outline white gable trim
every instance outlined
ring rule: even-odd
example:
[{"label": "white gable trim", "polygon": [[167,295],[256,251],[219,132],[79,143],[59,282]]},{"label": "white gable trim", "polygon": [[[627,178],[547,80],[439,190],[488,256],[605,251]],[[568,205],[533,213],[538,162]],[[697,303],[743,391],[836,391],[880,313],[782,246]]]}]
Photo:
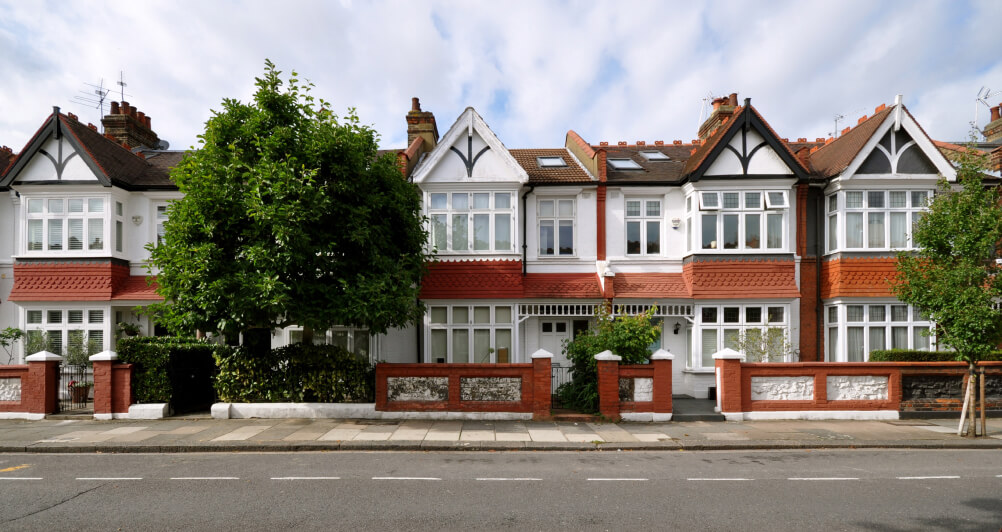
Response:
[{"label": "white gable trim", "polygon": [[[916,146],[921,149],[941,174],[950,182],[956,182],[956,170],[946,157],[935,146],[917,124],[910,114],[903,112],[903,108],[900,106],[888,115],[853,160],[840,175],[841,178],[853,177],[866,159],[878,146],[879,142],[900,119],[900,125],[911,137]],[[898,153],[904,151],[899,147]]]},{"label": "white gable trim", "polygon": [[[422,183],[432,172],[445,156],[451,153],[450,148],[463,137],[471,137],[475,131],[500,159],[519,183],[523,184],[528,181],[528,175],[525,171],[511,155],[508,150],[489,127],[480,115],[471,107],[467,107],[435,147],[430,154],[414,171],[413,178],[414,183]],[[467,154],[471,159],[476,157],[476,154]]]}]

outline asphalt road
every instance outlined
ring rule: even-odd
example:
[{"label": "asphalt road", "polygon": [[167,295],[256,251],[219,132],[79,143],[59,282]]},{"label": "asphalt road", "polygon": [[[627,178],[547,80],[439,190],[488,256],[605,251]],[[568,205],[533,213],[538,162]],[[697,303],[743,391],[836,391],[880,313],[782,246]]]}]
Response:
[{"label": "asphalt road", "polygon": [[70,455],[40,454],[0,454],[0,530],[245,530],[308,529],[361,530],[771,530],[950,530],[999,530],[1002,525],[1002,450],[680,452],[414,453],[398,452]]}]

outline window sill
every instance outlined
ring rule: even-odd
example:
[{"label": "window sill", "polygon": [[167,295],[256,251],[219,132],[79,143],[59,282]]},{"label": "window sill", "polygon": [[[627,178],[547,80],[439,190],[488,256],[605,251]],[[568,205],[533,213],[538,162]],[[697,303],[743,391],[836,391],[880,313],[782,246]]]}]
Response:
[{"label": "window sill", "polygon": [[700,375],[710,375],[715,373],[715,369],[704,369],[684,368],[683,373],[693,374]]}]

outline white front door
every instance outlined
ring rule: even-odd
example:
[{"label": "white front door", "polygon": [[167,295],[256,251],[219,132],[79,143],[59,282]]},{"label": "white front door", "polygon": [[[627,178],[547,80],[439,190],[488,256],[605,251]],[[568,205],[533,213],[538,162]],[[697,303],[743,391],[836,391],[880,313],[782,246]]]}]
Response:
[{"label": "white front door", "polygon": [[545,319],[540,321],[540,347],[545,350],[553,354],[552,365],[557,366],[566,367],[570,365],[564,354],[564,341],[571,339],[571,324],[569,319]]}]

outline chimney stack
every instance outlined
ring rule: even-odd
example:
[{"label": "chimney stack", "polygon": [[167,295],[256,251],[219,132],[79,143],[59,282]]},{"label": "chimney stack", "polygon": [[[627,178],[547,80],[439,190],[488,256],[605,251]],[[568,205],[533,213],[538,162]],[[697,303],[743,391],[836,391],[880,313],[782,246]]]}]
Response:
[{"label": "chimney stack", "polygon": [[408,126],[408,134],[407,145],[409,147],[415,138],[419,137],[423,138],[426,144],[425,151],[430,151],[436,146],[439,136],[435,119],[433,113],[422,111],[418,97],[412,99],[412,109],[407,113],[406,118]]},{"label": "chimney stack", "polygon": [[109,114],[102,119],[102,125],[106,135],[120,143],[124,143],[132,147],[141,147],[157,149],[160,141],[156,133],[152,130],[150,118],[125,101],[119,102],[112,101]]},{"label": "chimney stack", "polygon": [[990,122],[986,126],[983,133],[984,133],[987,142],[1002,142],[1002,102],[998,105],[991,108]]},{"label": "chimney stack", "polygon": [[712,103],[713,110],[705,122],[699,127],[698,132],[699,139],[704,140],[710,137],[714,131],[734,115],[738,104],[737,93],[732,93],[728,96],[714,99]]}]

